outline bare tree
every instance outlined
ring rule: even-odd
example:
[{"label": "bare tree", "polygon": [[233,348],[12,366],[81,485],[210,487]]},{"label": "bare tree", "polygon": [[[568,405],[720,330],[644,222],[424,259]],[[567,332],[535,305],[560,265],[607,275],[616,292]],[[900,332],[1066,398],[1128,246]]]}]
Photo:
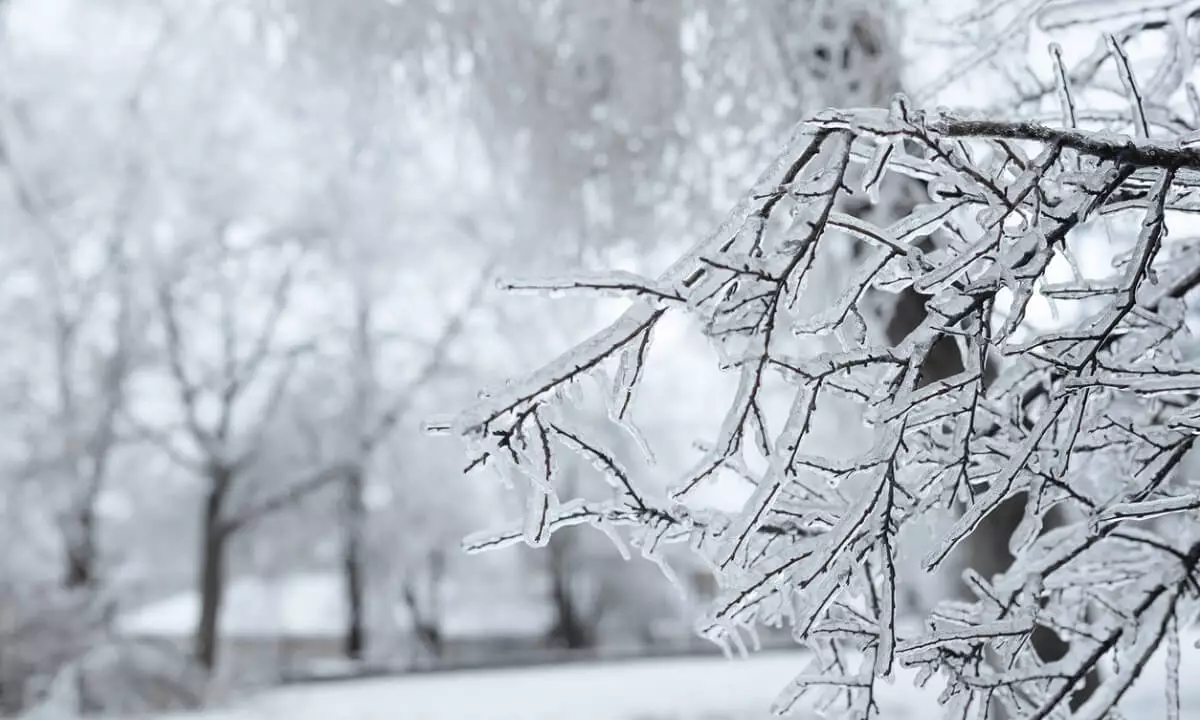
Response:
[{"label": "bare tree", "polygon": [[[249,337],[239,322],[239,304],[249,300],[238,292],[232,264],[237,252],[229,246],[228,227],[221,227],[212,241],[217,272],[214,285],[200,286],[214,292],[216,326],[200,324],[181,296],[186,276],[166,272],[158,278],[156,292],[167,371],[182,420],[179,434],[191,449],[145,419],[137,422],[140,431],[179,463],[204,479],[198,583],[201,605],[193,646],[194,659],[209,671],[216,666],[219,619],[226,575],[227,549],[233,536],[268,514],[285,510],[317,491],[341,479],[352,464],[337,462],[315,469],[277,491],[238,508],[234,502],[261,443],[289,389],[295,366],[309,347],[308,343],[279,337],[279,329],[292,296],[296,261],[286,262],[276,275],[266,301],[267,313]],[[219,353],[208,363],[201,342],[193,339],[206,330],[215,330]]]},{"label": "bare tree", "polygon": [[48,330],[55,402],[50,412],[52,426],[60,434],[34,458],[25,473],[46,478],[61,504],[59,511],[65,557],[63,583],[68,590],[97,591],[100,581],[100,555],[98,546],[97,503],[107,478],[110,459],[118,442],[117,418],[125,405],[125,385],[136,360],[130,328],[133,301],[123,238],[107,242],[100,265],[81,273],[73,271],[71,255],[77,250],[58,234],[45,236],[45,253],[35,261],[49,297]]},{"label": "bare tree", "polygon": [[[353,445],[342,491],[339,515],[343,541],[341,561],[349,612],[345,649],[348,658],[361,660],[365,651],[365,589],[367,572],[366,539],[368,532],[368,516],[364,495],[375,452],[395,432],[397,425],[407,417],[420,395],[440,371],[469,314],[476,309],[491,278],[491,272],[489,268],[475,284],[463,309],[448,317],[415,373],[400,388],[388,389],[376,369],[379,353],[379,335],[373,321],[375,307],[364,282],[355,285],[353,381],[348,420],[354,428]],[[430,603],[418,601],[413,584],[404,583],[404,597],[415,620],[429,615],[421,610]],[[432,647],[441,648],[431,621],[415,623]],[[431,559],[433,576],[440,576],[441,561],[435,557]],[[378,401],[387,397],[386,404]]]},{"label": "bare tree", "polygon": [[[63,434],[50,459],[42,460],[63,490],[62,528],[66,558],[64,582],[68,589],[96,590],[99,579],[96,504],[104,488],[109,463],[119,439],[116,422],[126,403],[125,385],[137,359],[131,330],[136,308],[130,268],[130,231],[140,183],[140,157],[118,144],[114,167],[115,181],[103,207],[108,213],[98,222],[103,230],[98,237],[62,219],[66,199],[48,200],[29,162],[26,146],[39,143],[39,128],[30,126],[30,102],[36,118],[39,99],[8,97],[0,114],[0,156],[7,166],[16,206],[23,213],[38,249],[34,263],[50,297],[49,332],[51,336],[56,401],[54,424]],[[143,92],[151,80],[160,51],[171,35],[166,20],[163,29],[136,69],[131,88],[115,98],[105,98],[104,110],[115,113],[119,124],[138,125]],[[99,254],[100,260],[89,267],[78,259]],[[19,115],[15,111],[20,101],[25,111]]]}]

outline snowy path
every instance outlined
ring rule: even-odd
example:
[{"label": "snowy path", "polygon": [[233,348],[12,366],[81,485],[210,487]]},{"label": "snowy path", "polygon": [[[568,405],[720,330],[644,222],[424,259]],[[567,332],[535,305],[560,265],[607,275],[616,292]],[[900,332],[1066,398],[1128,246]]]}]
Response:
[{"label": "snowy path", "polygon": [[[546,668],[467,672],[321,684],[275,690],[243,703],[239,708],[205,713],[164,716],[158,720],[764,720],[776,695],[803,666],[802,656],[793,652],[762,653],[744,661],[728,661],[718,658],[697,658],[575,665]],[[900,676],[893,687],[884,687],[881,696],[882,717],[892,720],[940,718],[932,692],[911,690],[909,674]],[[1123,704],[1130,718],[1163,717],[1162,664],[1154,663]],[[1200,677],[1200,654],[1187,644],[1184,652],[1182,702],[1184,718],[1200,718],[1200,684],[1188,679]]]}]

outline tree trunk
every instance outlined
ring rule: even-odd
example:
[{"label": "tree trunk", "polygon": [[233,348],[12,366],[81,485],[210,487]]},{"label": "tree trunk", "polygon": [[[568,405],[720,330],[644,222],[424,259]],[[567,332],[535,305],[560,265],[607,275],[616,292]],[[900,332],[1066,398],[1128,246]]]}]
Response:
[{"label": "tree trunk", "polygon": [[552,642],[570,650],[583,650],[592,648],[595,643],[594,635],[585,621],[581,618],[570,592],[569,586],[557,575],[553,580],[552,598],[557,614],[556,623],[551,633]]},{"label": "tree trunk", "polygon": [[69,531],[67,536],[65,587],[69,590],[94,590],[97,582],[96,518],[94,504],[88,503],[79,509],[73,521],[74,525]]},{"label": "tree trunk", "polygon": [[431,664],[436,665],[443,655],[445,648],[445,637],[442,631],[442,583],[445,579],[446,563],[445,552],[436,548],[430,552],[425,570],[425,593],[421,592],[421,578],[410,575],[401,586],[402,596],[409,609],[413,632],[417,641],[426,651],[431,659]]},{"label": "tree trunk", "polygon": [[573,561],[571,549],[574,540],[573,527],[553,534],[548,546],[550,579],[550,598],[556,613],[556,621],[551,633],[551,641],[555,644],[570,650],[584,650],[593,648],[597,644],[596,629],[599,613],[586,613],[574,591],[573,582],[579,569]]},{"label": "tree trunk", "polygon": [[196,662],[206,672],[211,674],[216,667],[218,659],[219,624],[222,607],[225,582],[225,553],[228,536],[223,524],[223,509],[226,493],[232,477],[232,472],[224,467],[212,472],[210,478],[210,490],[206,500],[202,528],[199,586],[201,609],[194,638],[193,655]]},{"label": "tree trunk", "polygon": [[347,658],[356,661],[362,660],[365,653],[365,560],[364,556],[366,513],[364,498],[364,470],[360,467],[351,471],[347,476],[344,489],[342,508],[343,549],[342,562],[344,589],[348,611],[347,625],[343,649]]},{"label": "tree trunk", "polygon": [[67,558],[65,585],[68,590],[96,590],[100,584],[100,554],[98,538],[98,521],[96,509],[107,473],[110,457],[115,441],[114,426],[116,409],[121,406],[117,400],[110,399],[103,422],[96,435],[87,445],[89,467],[86,472],[76,472],[74,482],[85,485],[85,490],[73,509],[72,524],[68,526],[65,537]]},{"label": "tree trunk", "polygon": [[409,605],[413,634],[418,643],[415,655],[420,658],[420,649],[424,649],[428,655],[430,666],[436,667],[444,652],[444,638],[437,612],[422,607],[418,596],[419,590],[415,587],[416,583],[405,583],[402,590],[405,601]]}]

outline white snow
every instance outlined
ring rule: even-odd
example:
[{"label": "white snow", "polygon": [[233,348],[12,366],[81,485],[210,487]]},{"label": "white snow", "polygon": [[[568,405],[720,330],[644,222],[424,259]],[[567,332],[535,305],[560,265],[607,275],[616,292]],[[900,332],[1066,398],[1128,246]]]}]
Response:
[{"label": "white snow", "polygon": [[[561,666],[547,668],[462,672],[304,686],[269,692],[233,708],[197,714],[162,715],[155,720],[399,720],[556,720],[563,717],[573,720],[744,720],[770,717],[769,709],[779,691],[804,667],[804,657],[799,651],[756,654],[747,660],[695,658]],[[912,688],[912,675],[901,671],[893,685],[880,685],[881,717],[897,720],[940,717],[934,690]],[[1130,717],[1163,717],[1162,667],[1149,667],[1146,682],[1138,683],[1122,705]],[[1200,718],[1200,687],[1185,680],[1181,695],[1182,718]],[[1185,640],[1182,678],[1194,677],[1200,665],[1197,651]]]},{"label": "white snow", "polygon": [[491,598],[483,597],[469,603],[454,603],[447,607],[443,618],[442,631],[447,638],[478,638],[503,635],[518,637],[536,637],[546,635],[552,628],[556,620],[553,609],[547,602],[536,602],[531,599],[511,598]]},{"label": "white snow", "polygon": [[[294,720],[413,720],[601,720],[739,720],[770,717],[769,708],[777,693],[803,668],[804,657],[795,651],[757,655],[746,661],[710,658],[573,665],[534,669],[463,672],[381,680],[323,684],[278,690],[261,696],[237,708],[198,715],[164,715],[158,720],[266,720],[276,718]],[[895,687],[884,687],[882,707],[887,718],[933,717],[931,707],[898,680]]]},{"label": "white snow", "polygon": [[[323,683],[279,689],[254,697],[235,707],[206,712],[163,715],[152,720],[532,720],[766,720],[775,697],[804,666],[806,657],[799,650],[756,654],[743,661],[710,657],[569,665],[553,667],[426,674],[374,680]],[[936,701],[936,683],[925,689],[913,688],[911,672],[900,670],[892,686],[881,683],[879,693],[881,717],[896,720],[941,717]],[[1121,705],[1130,718],[1166,717],[1163,664],[1160,658],[1153,660]],[[1182,718],[1200,718],[1200,686],[1187,680],[1200,674],[1200,654],[1194,647],[1197,636],[1193,633],[1182,638],[1181,695]]]},{"label": "white snow", "polygon": [[[348,611],[340,578],[336,573],[292,573],[278,578],[244,577],[234,580],[227,589],[220,624],[222,638],[339,637],[345,633]],[[499,635],[534,636],[545,634],[554,622],[553,611],[543,599],[469,585],[447,584],[442,629],[447,638],[481,637]],[[189,590],[126,614],[119,621],[120,630],[128,635],[171,638],[186,637],[193,633],[200,606],[198,594]],[[398,627],[404,628],[410,622],[402,604],[392,616]]]},{"label": "white snow", "polygon": [[[246,577],[235,579],[227,589],[220,624],[220,634],[227,638],[241,638],[300,635],[326,637],[337,637],[344,633],[346,613],[344,600],[335,576],[318,573],[292,575],[277,579]],[[200,611],[199,593],[190,591],[177,594],[134,611],[121,618],[118,625],[123,632],[134,635],[165,637],[186,637],[192,632]]]}]

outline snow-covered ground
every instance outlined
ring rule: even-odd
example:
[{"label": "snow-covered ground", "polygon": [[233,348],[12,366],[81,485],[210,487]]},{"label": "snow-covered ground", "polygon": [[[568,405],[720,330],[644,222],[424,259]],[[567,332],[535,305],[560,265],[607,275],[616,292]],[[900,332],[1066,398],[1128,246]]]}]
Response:
[{"label": "snow-covered ground", "polygon": [[[202,720],[273,720],[277,718],[301,720],[596,720],[747,720],[770,717],[769,708],[778,693],[803,666],[803,657],[797,652],[773,652],[733,661],[713,657],[572,665],[542,668],[464,672],[294,687],[266,693],[234,709],[205,713]],[[930,717],[908,707],[914,704],[899,688],[891,688],[885,698],[888,718]],[[201,720],[195,715],[162,716],[159,720]]]},{"label": "snow-covered ground", "polygon": [[[220,629],[221,638],[342,638],[349,612],[340,574],[331,572],[297,572],[275,577],[247,576],[232,579],[226,591]],[[475,638],[499,636],[542,637],[554,622],[553,611],[538,588],[514,588],[491,577],[496,568],[482,577],[487,586],[477,579],[473,585],[454,578],[443,583],[441,631],[448,638]],[[119,618],[118,627],[127,635],[145,638],[189,638],[200,611],[200,594],[191,589],[135,610]],[[405,604],[397,602],[388,615],[388,627],[410,629],[412,621]],[[500,569],[508,567],[510,563],[492,563]],[[504,560],[505,556],[495,553],[490,556]],[[471,567],[479,573],[480,562]]]},{"label": "snow-covered ground", "polygon": [[[716,658],[693,658],[438,674],[364,681],[326,683],[274,690],[232,708],[204,713],[163,716],[155,720],[560,720],[765,720],[775,696],[804,665],[799,652],[772,652],[732,661]],[[911,676],[902,674],[881,693],[882,717],[892,720],[940,718],[933,691],[912,689]],[[1133,718],[1165,717],[1161,662],[1155,664],[1123,704]],[[1184,718],[1200,718],[1200,684],[1186,680],[1200,676],[1200,653],[1184,643],[1181,704]]]}]

